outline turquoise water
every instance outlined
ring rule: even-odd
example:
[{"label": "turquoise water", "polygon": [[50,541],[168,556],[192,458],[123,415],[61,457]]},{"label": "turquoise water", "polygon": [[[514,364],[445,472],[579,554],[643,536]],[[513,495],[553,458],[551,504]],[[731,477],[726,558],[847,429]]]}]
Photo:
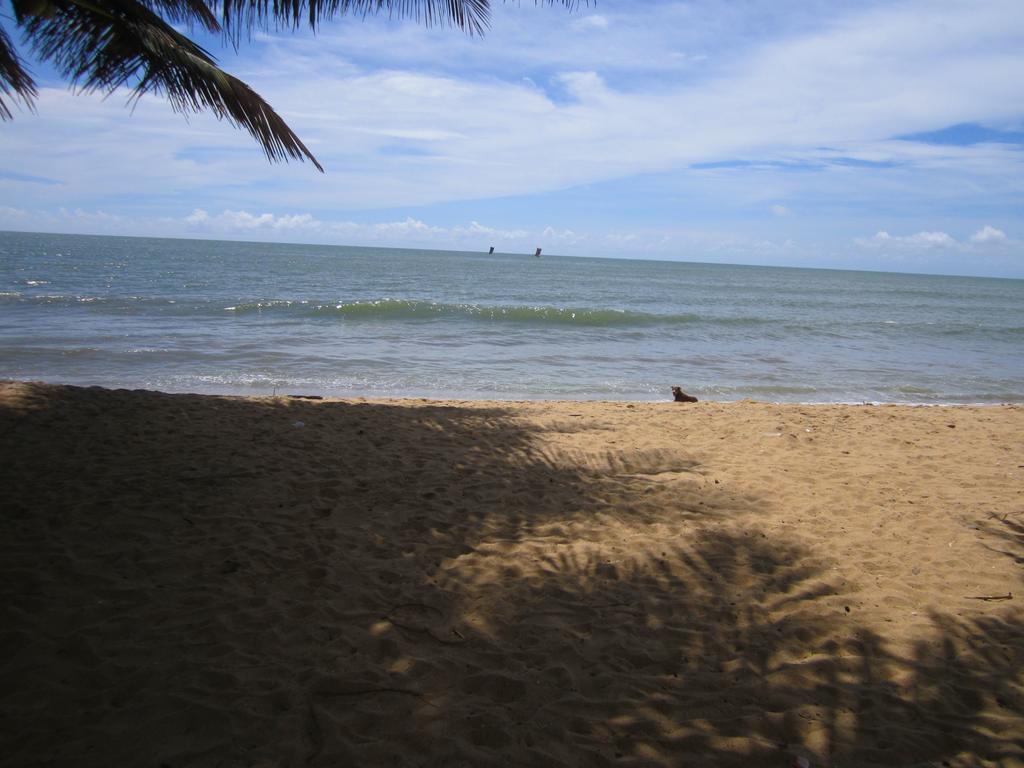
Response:
[{"label": "turquoise water", "polygon": [[1024,281],[1015,280],[544,256],[206,241],[0,233],[0,377],[171,391],[517,399],[667,399],[674,384],[704,399],[815,402],[892,402],[943,403],[1024,402]]}]

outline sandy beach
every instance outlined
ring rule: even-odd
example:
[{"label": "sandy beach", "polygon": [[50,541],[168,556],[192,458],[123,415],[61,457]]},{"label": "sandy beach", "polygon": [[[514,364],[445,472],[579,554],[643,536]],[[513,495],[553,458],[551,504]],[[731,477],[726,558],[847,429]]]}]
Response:
[{"label": "sandy beach", "polygon": [[8,382],[0,384],[0,764],[7,766],[744,766],[790,766],[803,757],[813,766],[1022,766],[1024,756],[1024,406],[944,407],[693,403],[382,401],[219,397]]}]

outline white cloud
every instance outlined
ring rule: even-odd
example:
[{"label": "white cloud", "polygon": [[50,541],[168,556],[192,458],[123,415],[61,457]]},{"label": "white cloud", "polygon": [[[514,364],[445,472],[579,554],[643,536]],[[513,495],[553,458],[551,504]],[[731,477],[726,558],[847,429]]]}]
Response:
[{"label": "white cloud", "polygon": [[204,210],[198,209],[184,219],[189,224],[207,225],[228,230],[256,230],[260,229],[283,230],[318,229],[321,225],[309,214],[287,215],[279,216],[272,213],[252,214],[246,211],[225,210],[215,217],[210,217]]},{"label": "white cloud", "polygon": [[879,247],[918,248],[951,247],[958,245],[957,241],[947,233],[940,231],[922,231],[915,234],[904,236],[892,236],[886,231],[880,231],[870,238],[857,238],[854,242],[864,247],[881,248]]},{"label": "white cloud", "polygon": [[[1021,153],[1006,147],[937,147],[890,141],[891,136],[966,121],[1004,121],[1019,118],[1022,88],[1016,75],[1024,66],[1023,30],[1013,2],[994,1],[981,7],[915,1],[848,12],[719,57],[698,75],[643,81],[610,80],[596,52],[575,61],[577,50],[554,52],[548,79],[566,89],[573,99],[563,103],[521,79],[522,69],[478,76],[470,71],[448,74],[433,65],[451,58],[450,45],[505,60],[515,40],[500,37],[472,43],[451,34],[415,32],[424,66],[414,69],[360,70],[351,64],[340,68],[326,38],[262,44],[270,58],[243,74],[281,111],[328,169],[326,176],[313,173],[308,165],[268,170],[248,136],[204,115],[185,123],[155,99],[143,99],[132,117],[125,114],[119,94],[108,100],[44,89],[39,101],[40,119],[24,114],[5,128],[0,145],[10,172],[65,179],[65,185],[31,190],[34,200],[75,206],[106,192],[120,194],[139,185],[139,168],[145,168],[147,190],[221,191],[220,206],[309,208],[328,198],[336,208],[355,210],[532,194],[643,173],[677,171],[695,163],[737,158],[784,159],[825,145],[841,156],[853,151],[870,161],[955,167],[974,162],[978,173],[1006,176],[1024,170]],[[660,30],[680,9],[657,6],[648,24],[655,55],[670,58],[673,52]],[[613,47],[616,62],[648,55],[636,28],[625,28]],[[387,38],[372,25],[351,25],[379,42],[401,47],[405,27]],[[561,19],[548,8],[542,23],[529,29],[553,43],[552,19]],[[303,78],[293,77],[296,60],[305,66]],[[687,49],[700,40],[688,32]],[[607,29],[619,35],[619,19]],[[254,183],[272,175],[274,184]]]},{"label": "white cloud", "polygon": [[374,225],[375,229],[381,232],[397,234],[403,234],[414,233],[421,234],[442,232],[441,228],[435,227],[428,225],[422,221],[409,217],[402,221],[385,223],[381,223]]},{"label": "white cloud", "polygon": [[609,242],[615,245],[623,245],[632,243],[637,241],[640,237],[635,233],[610,233],[605,236],[605,239]]},{"label": "white cloud", "polygon": [[607,29],[609,26],[609,21],[607,17],[599,14],[592,14],[579,19],[574,22],[573,26],[578,29]]},{"label": "white cloud", "polygon": [[[996,245],[1013,241],[989,225],[1024,200],[1024,152],[1013,144],[954,146],[895,140],[891,137],[966,122],[1019,125],[1024,97],[1024,19],[1017,0],[969,4],[952,0],[908,0],[851,4],[693,1],[650,4],[641,10],[625,0],[602,0],[599,14],[572,14],[540,4],[494,4],[494,30],[482,41],[445,30],[375,21],[326,25],[319,36],[262,35],[223,63],[270,100],[328,169],[322,176],[306,165],[268,166],[248,135],[204,114],[183,120],[156,97],[144,97],[129,117],[122,92],[108,99],[46,87],[40,92],[38,117],[21,113],[0,132],[0,202],[35,211],[42,227],[80,226],[110,233],[161,221],[159,234],[205,233],[209,235],[404,243],[553,242],[599,248],[609,231],[641,232],[635,248],[660,247],[662,234],[688,225],[740,229],[735,243],[719,235],[699,244],[700,251],[748,252],[767,237],[779,237],[778,222],[759,232],[745,219],[752,211],[787,216],[787,234],[806,241],[822,232],[853,253],[851,238],[866,231],[864,211],[890,208],[906,234],[859,238],[864,247],[969,251],[976,260],[1003,252]],[[617,205],[615,180],[629,179],[630,205]],[[75,224],[75,210],[102,209],[107,216]],[[60,179],[60,185],[29,184],[17,177]],[[564,199],[597,203],[557,209]],[[956,210],[980,211],[979,218],[965,221]],[[423,206],[453,204],[438,215]],[[659,184],[670,188],[665,196],[648,190]],[[739,159],[748,165],[705,166]],[[485,206],[463,201],[494,200]]]},{"label": "white cloud", "polygon": [[956,244],[956,240],[947,233],[939,231],[923,231],[907,237],[902,240],[908,244],[915,245],[920,245],[926,247],[936,247],[934,246],[947,247]]},{"label": "white cloud", "polygon": [[970,241],[976,243],[1005,243],[1008,239],[1004,232],[987,224],[971,236]]},{"label": "white cloud", "polygon": [[4,222],[9,226],[16,224],[21,224],[30,220],[32,215],[25,210],[7,206],[0,206],[0,222]]},{"label": "white cloud", "polygon": [[935,248],[954,249],[970,251],[979,246],[1007,245],[1013,243],[1002,230],[987,225],[972,234],[967,241],[960,241],[944,231],[922,231],[908,235],[893,235],[883,230],[868,238],[855,238],[854,242],[861,247],[874,248],[915,249],[921,250]]},{"label": "white cloud", "polygon": [[546,226],[541,233],[541,237],[546,241],[558,241],[563,244],[576,244],[587,238],[585,235],[581,235],[568,228],[562,229],[557,229],[551,226]]},{"label": "white cloud", "polygon": [[520,229],[516,229],[512,230],[496,228],[483,225],[474,221],[467,227],[457,226],[453,228],[453,232],[461,236],[469,236],[471,237],[482,236],[500,240],[517,240],[527,238],[529,234],[528,230]]},{"label": "white cloud", "polygon": [[673,51],[668,53],[668,58],[678,62],[697,63],[705,61],[709,58],[704,54],[691,54],[680,51]]},{"label": "white cloud", "polygon": [[569,94],[579,101],[601,99],[612,95],[599,74],[593,71],[574,71],[561,73],[555,79],[564,85]]},{"label": "white cloud", "polygon": [[258,230],[266,234],[286,232],[287,236],[323,242],[344,244],[372,243],[386,245],[402,245],[417,244],[443,248],[471,243],[476,247],[485,242],[497,241],[523,244],[537,235],[525,229],[507,229],[492,227],[473,221],[469,224],[446,227],[434,225],[413,217],[392,221],[362,223],[350,221],[330,221],[320,220],[308,213],[279,215],[271,213],[253,214],[246,211],[226,210],[216,215],[212,215],[199,208],[182,220],[195,232],[218,236],[230,236]]}]

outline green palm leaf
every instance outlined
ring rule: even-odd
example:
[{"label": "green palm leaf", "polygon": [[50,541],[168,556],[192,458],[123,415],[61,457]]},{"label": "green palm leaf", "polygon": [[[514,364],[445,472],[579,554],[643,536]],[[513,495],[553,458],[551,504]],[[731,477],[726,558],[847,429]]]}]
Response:
[{"label": "green palm leaf", "polygon": [[[150,91],[163,92],[176,110],[188,113],[208,109],[251,132],[271,160],[308,158],[321,172],[323,168],[281,117],[249,86],[219,68],[210,54],[177,31],[147,6],[135,0],[48,0],[41,14],[25,15],[22,1],[15,4],[16,12],[37,55],[54,63],[73,84],[85,90],[111,92],[122,86],[131,86],[136,100]],[[215,18],[204,5],[181,2],[174,18],[201,23],[208,28],[219,29]]]},{"label": "green palm leaf", "polygon": [[474,34],[480,34],[486,29],[489,21],[489,0],[223,0],[223,18],[226,29],[247,31],[265,26],[268,22],[297,28],[305,21],[314,29],[325,19],[346,15],[364,16],[385,12],[394,17],[411,18],[428,26],[449,24]]},{"label": "green palm leaf", "polygon": [[26,107],[31,108],[37,93],[35,83],[21,62],[8,35],[4,29],[0,26],[0,119],[7,120],[12,119],[12,114],[6,102],[4,96],[22,101]]},{"label": "green palm leaf", "polygon": [[[489,0],[224,0],[217,16],[218,0],[11,0],[17,22],[37,57],[52,62],[71,83],[87,91],[112,92],[121,87],[131,88],[134,101],[149,92],[162,92],[178,112],[197,112],[207,109],[250,132],[271,160],[308,159],[320,170],[324,169],[279,115],[249,86],[219,68],[213,56],[171,26],[172,22],[222,33],[237,44],[238,35],[273,26],[298,26],[304,22],[314,28],[330,17],[351,14],[363,16],[385,12],[429,25],[450,24],[472,34],[483,33],[489,21]],[[31,109],[37,92],[34,82],[22,64],[8,36],[0,28],[0,119],[12,119],[10,109],[3,97],[14,97]],[[577,0],[560,0],[567,8],[577,6]]]}]

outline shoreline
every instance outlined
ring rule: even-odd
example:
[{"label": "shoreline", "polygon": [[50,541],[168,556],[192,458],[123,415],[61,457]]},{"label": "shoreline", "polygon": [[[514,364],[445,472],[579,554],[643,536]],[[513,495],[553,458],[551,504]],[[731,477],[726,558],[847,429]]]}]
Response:
[{"label": "shoreline", "polygon": [[0,748],[11,766],[204,765],[724,765],[890,765],[1005,766],[1024,762],[1024,406],[994,405],[945,407],[775,404],[762,402],[488,401],[206,395],[0,381],[0,478],[5,508],[0,539],[0,708],[6,715]]},{"label": "shoreline", "polygon": [[[603,260],[599,268],[580,270],[563,260],[481,259],[453,252],[440,259],[413,250],[390,253],[383,271],[379,253],[355,247],[343,258],[326,258],[304,247],[195,243],[181,249],[157,240],[142,248],[128,241],[68,241],[66,249],[43,238],[18,237],[11,242],[5,309],[9,320],[4,377],[87,385],[257,396],[289,391],[335,397],[399,397],[450,400],[663,402],[674,384],[702,400],[733,402],[743,399],[796,404],[840,403],[977,404],[1024,402],[1024,368],[1018,360],[1024,317],[1024,283],[861,273],[794,273],[766,268],[759,274],[726,265]],[[248,274],[256,262],[267,266],[266,275]]]},{"label": "shoreline", "polygon": [[[27,384],[123,392],[148,392],[167,395],[182,395],[202,397],[223,397],[245,399],[262,399],[289,398],[331,402],[392,402],[396,403],[422,401],[437,403],[496,403],[519,404],[542,403],[580,403],[654,405],[673,402],[669,393],[662,399],[628,399],[519,397],[508,398],[449,395],[432,395],[322,394],[315,392],[248,393],[231,391],[219,392],[165,390],[148,387],[117,386],[112,384],[80,384],[45,380],[0,378],[0,384]],[[803,401],[765,400],[746,397],[733,400],[714,400],[701,397],[698,402],[719,405],[756,404],[783,406],[822,407],[838,406],[843,407],[865,406],[882,407],[921,407],[960,408],[1015,407],[1024,408],[1024,400],[964,402],[948,401],[937,402],[919,401]],[[689,403],[676,403],[681,407]]]}]

